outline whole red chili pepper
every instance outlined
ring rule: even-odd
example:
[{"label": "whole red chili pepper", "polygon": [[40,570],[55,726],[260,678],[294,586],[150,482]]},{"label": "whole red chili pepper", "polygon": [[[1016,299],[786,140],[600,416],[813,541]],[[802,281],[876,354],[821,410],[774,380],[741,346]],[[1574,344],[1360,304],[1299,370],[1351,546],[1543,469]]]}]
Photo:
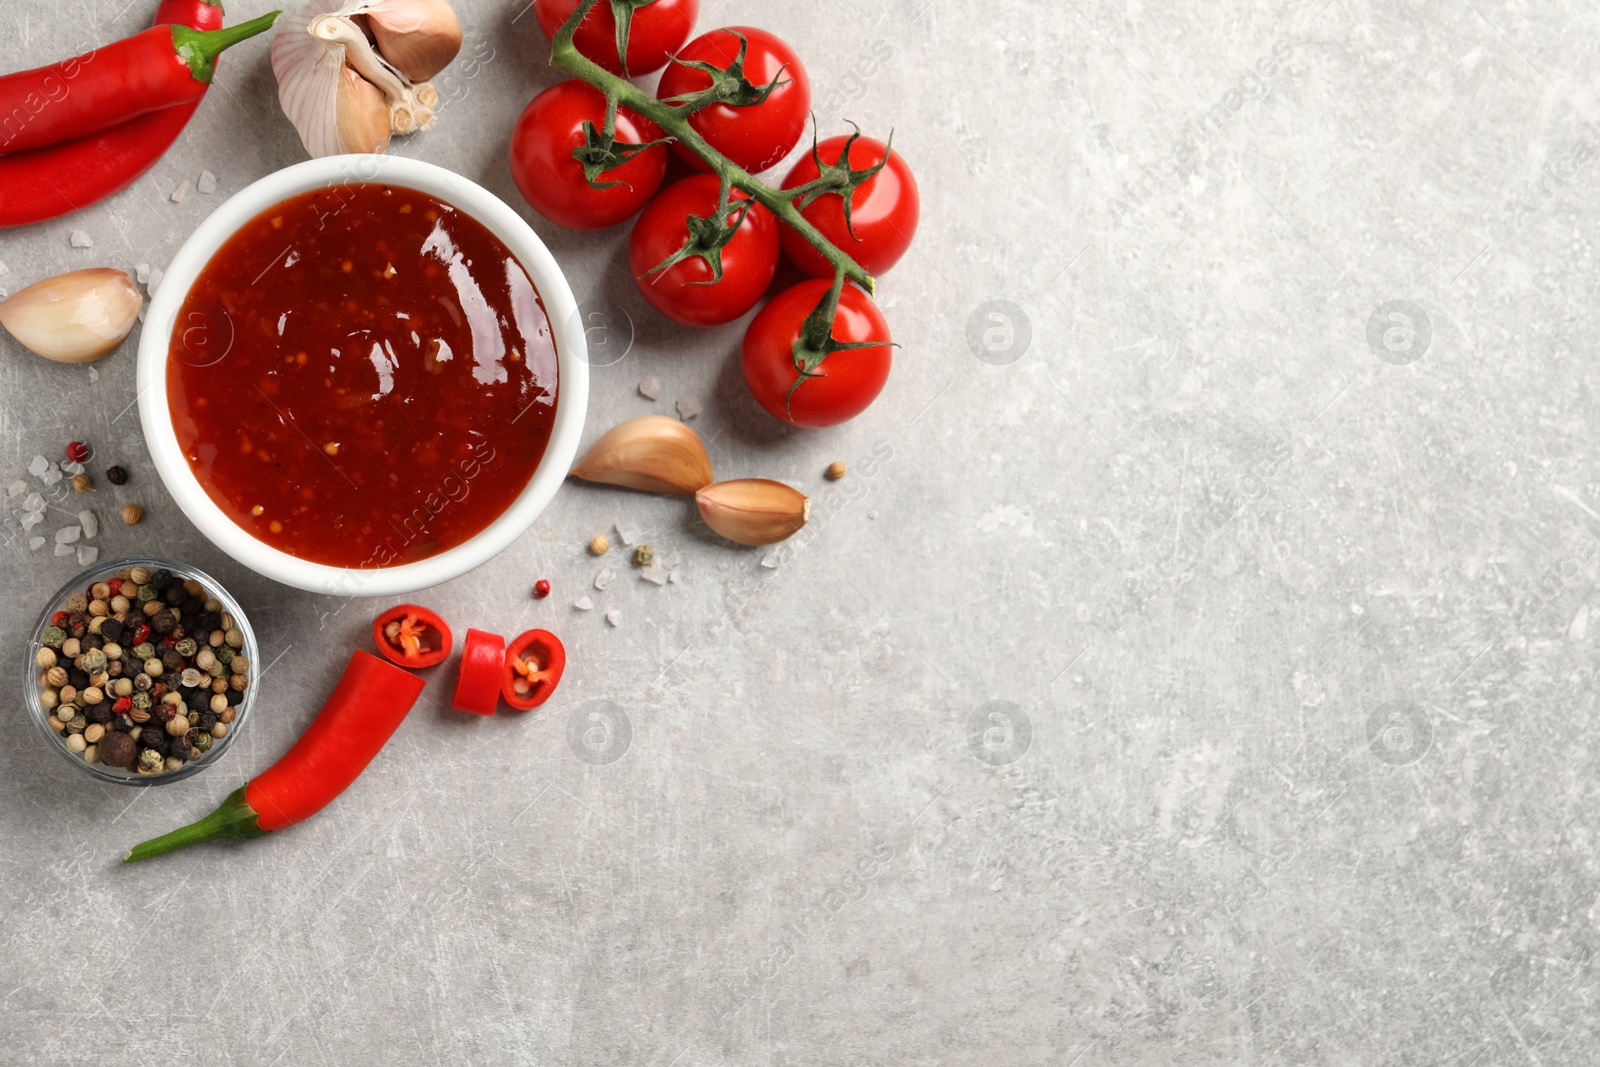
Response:
[{"label": "whole red chili pepper", "polygon": [[279,831],[316,814],[349,786],[394,733],[424,688],[425,681],[368,653],[355,651],[334,691],[309,728],[283,758],[226,798],[216,811],[197,822],[136,846],[123,857],[125,862],[140,861],[214,838],[252,838]]},{"label": "whole red chili pepper", "polygon": [[0,150],[10,152],[39,147],[106,129],[150,112],[200,99],[213,76],[215,57],[230,46],[269,29],[280,13],[275,11],[237,26],[202,32],[183,25],[156,26],[77,58],[0,77]]},{"label": "whole red chili pepper", "polygon": [[[49,220],[85,208],[122,190],[152,166],[170,148],[198,108],[199,100],[147,114],[106,131],[37,149],[0,156],[0,229]],[[223,9],[220,0],[162,0],[151,24],[182,24],[198,30],[214,30],[223,24]]]}]

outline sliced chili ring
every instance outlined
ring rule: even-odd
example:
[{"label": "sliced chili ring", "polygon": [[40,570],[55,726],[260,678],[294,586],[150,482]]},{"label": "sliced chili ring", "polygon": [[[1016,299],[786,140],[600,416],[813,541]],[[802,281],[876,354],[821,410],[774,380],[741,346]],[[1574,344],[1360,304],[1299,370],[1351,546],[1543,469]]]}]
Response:
[{"label": "sliced chili ring", "polygon": [[392,663],[402,667],[416,669],[436,666],[447,658],[453,646],[453,635],[447,624],[434,612],[414,604],[403,604],[383,613],[373,623],[373,636],[379,652]]},{"label": "sliced chili ring", "polygon": [[547,701],[559,684],[565,667],[566,655],[563,644],[553,633],[541,628],[525,632],[514,639],[506,650],[500,692],[508,705],[519,710],[531,710]]},{"label": "sliced chili ring", "polygon": [[452,698],[452,706],[455,710],[490,717],[495,712],[501,693],[500,681],[506,657],[504,639],[498,635],[468,628],[464,641],[457,683]]}]

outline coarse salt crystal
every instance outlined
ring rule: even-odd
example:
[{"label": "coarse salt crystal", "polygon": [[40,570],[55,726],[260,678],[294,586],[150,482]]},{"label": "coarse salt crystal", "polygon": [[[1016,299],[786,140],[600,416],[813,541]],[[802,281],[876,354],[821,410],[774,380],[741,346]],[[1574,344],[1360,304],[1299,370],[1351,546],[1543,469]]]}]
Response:
[{"label": "coarse salt crystal", "polygon": [[36,551],[46,543],[46,539],[41,536],[34,536],[29,540],[28,544],[30,551]]},{"label": "coarse salt crystal", "polygon": [[98,531],[98,524],[95,515],[90,510],[83,510],[78,513],[85,540],[94,538]]},{"label": "coarse salt crystal", "polygon": [[29,474],[35,477],[42,477],[49,468],[49,462],[43,455],[37,455],[31,460],[27,469]]},{"label": "coarse salt crystal", "polygon": [[63,475],[61,471],[52,467],[39,477],[45,486],[50,486],[54,485],[62,480]]},{"label": "coarse salt crystal", "polygon": [[85,468],[81,463],[70,461],[62,465],[62,469],[65,473],[75,475],[84,472]]},{"label": "coarse salt crystal", "polygon": [[8,485],[8,498],[14,498],[27,491],[27,486],[24,480],[19,479]]},{"label": "coarse salt crystal", "polygon": [[72,545],[59,543],[54,546],[54,555],[57,557],[65,557],[73,555],[75,550]]},{"label": "coarse salt crystal", "polygon": [[574,608],[581,611],[589,611],[593,609],[594,605],[590,597],[584,596],[574,603]]},{"label": "coarse salt crystal", "polygon": [[678,398],[675,405],[681,419],[687,421],[694,419],[701,413],[702,407],[698,399],[692,396]]},{"label": "coarse salt crystal", "polygon": [[181,184],[174,189],[170,197],[171,202],[176,203],[181,203],[186,197],[191,186],[189,180],[185,179]]},{"label": "coarse salt crystal", "polygon": [[89,379],[92,384],[99,380],[99,370],[95,367],[91,366],[89,369]]},{"label": "coarse salt crystal", "polygon": [[681,553],[675,549],[666,554],[662,560],[662,565],[670,570],[677,568],[681,560]]},{"label": "coarse salt crystal", "polygon": [[71,232],[69,239],[70,245],[75,248],[92,248],[94,243],[91,237],[84,230],[75,230]]},{"label": "coarse salt crystal", "polygon": [[775,554],[770,554],[762,559],[761,566],[766,569],[777,569],[780,565],[779,557]]},{"label": "coarse salt crystal", "polygon": [[30,530],[42,522],[43,516],[42,512],[25,512],[20,521],[21,526],[25,531]]},{"label": "coarse salt crystal", "polygon": [[620,540],[627,546],[634,546],[642,535],[638,527],[617,523],[615,528]]},{"label": "coarse salt crystal", "polygon": [[595,575],[593,584],[595,589],[603,591],[607,589],[614,575],[614,571],[608,570],[604,570]]},{"label": "coarse salt crystal", "polygon": [[85,545],[78,548],[77,553],[77,562],[79,566],[87,567],[93,565],[98,559],[99,551],[98,547]]},{"label": "coarse salt crystal", "polygon": [[680,571],[676,570],[672,570],[668,577],[671,584],[680,584]]},{"label": "coarse salt crystal", "polygon": [[660,378],[655,376],[649,376],[638,383],[638,391],[641,396],[652,401],[658,400],[662,391],[662,384]]},{"label": "coarse salt crystal", "polygon": [[668,577],[668,571],[659,564],[652,564],[640,570],[640,577],[658,586],[664,585]]},{"label": "coarse salt crystal", "polygon": [[57,544],[71,544],[77,542],[82,532],[80,526],[67,526],[58,530],[55,535],[55,540]]},{"label": "coarse salt crystal", "polygon": [[153,297],[164,275],[164,271],[158,267],[152,267],[146,288],[148,295]]},{"label": "coarse salt crystal", "polygon": [[45,507],[45,501],[41,494],[37,492],[33,492],[23,501],[23,509],[28,512],[42,512]]},{"label": "coarse salt crystal", "polygon": [[621,614],[620,610],[612,609],[605,614],[606,621],[613,627],[619,626],[620,622]]},{"label": "coarse salt crystal", "polygon": [[210,170],[203,170],[198,180],[196,188],[201,194],[209,194],[214,192],[217,188],[217,180],[215,175]]},{"label": "coarse salt crystal", "polygon": [[149,279],[151,268],[150,264],[146,262],[141,262],[135,265],[135,276],[138,283],[143,284],[147,283]]}]

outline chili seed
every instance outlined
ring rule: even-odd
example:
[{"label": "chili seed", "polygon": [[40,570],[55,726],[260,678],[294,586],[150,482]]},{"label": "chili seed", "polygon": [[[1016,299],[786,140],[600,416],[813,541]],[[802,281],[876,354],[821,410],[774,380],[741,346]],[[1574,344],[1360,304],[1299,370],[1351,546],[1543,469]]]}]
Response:
[{"label": "chili seed", "polygon": [[837,481],[845,477],[847,473],[847,466],[842,462],[838,461],[834,461],[825,470],[824,475],[827,480],[833,481]]}]

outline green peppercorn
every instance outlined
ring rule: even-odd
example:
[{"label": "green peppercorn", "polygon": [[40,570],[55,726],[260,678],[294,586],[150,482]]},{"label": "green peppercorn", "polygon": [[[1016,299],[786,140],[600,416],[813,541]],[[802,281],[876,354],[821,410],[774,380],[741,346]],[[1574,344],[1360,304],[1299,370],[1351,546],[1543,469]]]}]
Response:
[{"label": "green peppercorn", "polygon": [[88,598],[82,594],[76,593],[69,596],[66,601],[65,610],[72,612],[82,612],[86,611],[88,603]]},{"label": "green peppercorn", "polygon": [[131,655],[135,658],[141,661],[151,658],[155,653],[154,645],[149,640],[135,645],[131,651]]},{"label": "green peppercorn", "polygon": [[214,743],[213,737],[209,734],[202,734],[196,741],[194,746],[200,753],[208,752]]},{"label": "green peppercorn", "polygon": [[152,706],[153,701],[150,695],[147,691],[138,691],[133,694],[130,699],[133,707],[142,711],[146,711]]},{"label": "green peppercorn", "polygon": [[46,627],[41,634],[41,641],[44,646],[53,649],[59,649],[67,639],[67,634],[63,629],[57,626],[52,625]]},{"label": "green peppercorn", "polygon": [[192,657],[196,655],[198,647],[197,642],[191,637],[186,637],[175,643],[174,648],[181,656],[188,657]]},{"label": "green peppercorn", "polygon": [[230,665],[232,661],[238,653],[230,647],[223,646],[215,649],[214,655],[217,661],[225,665]]},{"label": "green peppercorn", "polygon": [[103,649],[90,649],[79,657],[76,664],[79,668],[91,674],[97,673],[105,669],[108,659]]},{"label": "green peppercorn", "polygon": [[141,604],[147,604],[155,601],[158,595],[155,589],[149,584],[143,584],[139,586],[137,596]]},{"label": "green peppercorn", "polygon": [[152,776],[159,773],[164,769],[165,758],[158,750],[146,749],[139,754],[136,772],[143,776]]}]

